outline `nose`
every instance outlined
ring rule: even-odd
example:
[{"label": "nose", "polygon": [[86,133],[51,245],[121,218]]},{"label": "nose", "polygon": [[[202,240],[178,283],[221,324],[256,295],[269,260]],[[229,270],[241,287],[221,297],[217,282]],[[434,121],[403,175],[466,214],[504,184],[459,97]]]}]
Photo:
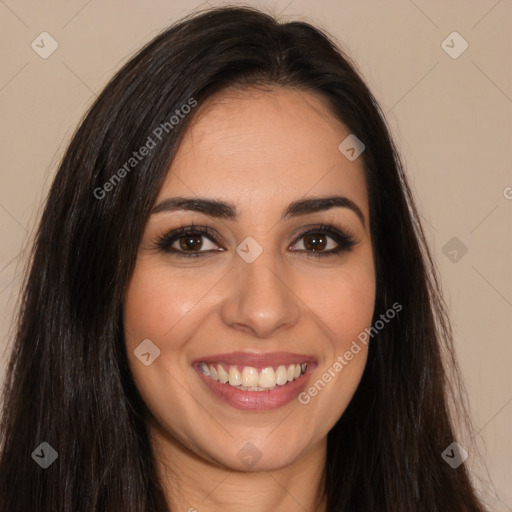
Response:
[{"label": "nose", "polygon": [[241,258],[236,259],[234,271],[230,273],[228,293],[221,309],[222,320],[225,324],[237,329],[250,333],[259,338],[267,338],[273,336],[278,330],[290,328],[298,322],[300,315],[300,300],[293,290],[293,281],[290,277],[290,272],[286,272],[282,265],[278,265],[273,259],[271,253],[264,251],[254,262],[248,263]]}]

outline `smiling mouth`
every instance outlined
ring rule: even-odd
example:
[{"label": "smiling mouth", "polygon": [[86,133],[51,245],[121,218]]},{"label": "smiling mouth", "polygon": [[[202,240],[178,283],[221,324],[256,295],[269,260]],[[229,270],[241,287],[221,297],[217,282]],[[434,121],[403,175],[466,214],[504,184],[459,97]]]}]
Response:
[{"label": "smiling mouth", "polygon": [[306,373],[308,367],[307,363],[284,365],[280,365],[276,367],[271,366],[258,369],[250,366],[238,367],[238,366],[201,362],[199,365],[200,370],[205,376],[221,383],[243,391],[268,391],[273,389],[277,386],[283,386],[290,382],[297,380]]}]

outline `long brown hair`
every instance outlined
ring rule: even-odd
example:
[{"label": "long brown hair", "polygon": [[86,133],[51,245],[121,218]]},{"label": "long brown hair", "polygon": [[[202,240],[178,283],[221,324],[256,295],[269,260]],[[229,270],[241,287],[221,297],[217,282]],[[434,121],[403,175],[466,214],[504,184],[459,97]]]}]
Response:
[{"label": "long brown hair", "polygon": [[[200,104],[223,88],[274,85],[315,92],[327,100],[330,110],[367,146],[362,156],[369,195],[371,229],[377,276],[375,316],[398,301],[404,309],[370,344],[367,367],[351,403],[328,436],[328,456],[325,470],[328,511],[403,512],[484,512],[484,507],[476,496],[464,464],[453,470],[440,455],[456,438],[447,405],[448,381],[444,364],[454,365],[451,331],[434,269],[404,172],[379,106],[347,56],[321,31],[304,22],[279,23],[275,18],[251,8],[215,8],[183,19],[150,42],[118,72],[92,106],[70,142],[47,198],[23,291],[19,320],[3,394],[0,457],[0,510],[12,512],[85,512],[98,511],[148,512],[165,509],[154,469],[154,457],[144,421],[145,405],[135,387],[128,366],[122,326],[123,302],[146,221],[179,142],[194,115],[193,111],[164,133],[161,141],[129,173],[106,190],[105,185],[147,140],[153,130],[193,98]],[[44,441],[58,453],[58,459],[44,470],[30,454]]]}]

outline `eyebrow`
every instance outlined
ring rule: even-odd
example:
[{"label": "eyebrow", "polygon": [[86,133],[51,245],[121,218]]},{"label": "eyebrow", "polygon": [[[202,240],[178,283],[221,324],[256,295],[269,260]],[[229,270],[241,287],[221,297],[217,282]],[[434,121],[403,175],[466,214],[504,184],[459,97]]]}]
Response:
[{"label": "eyebrow", "polygon": [[[235,204],[214,199],[178,197],[167,198],[158,203],[152,210],[152,214],[182,210],[199,212],[220,219],[234,220],[238,218],[237,208]],[[281,220],[284,220],[302,215],[314,213],[327,210],[338,207],[346,208],[352,210],[358,217],[365,227],[365,218],[361,210],[353,200],[343,196],[330,196],[328,197],[310,198],[300,199],[291,203],[282,214]]]}]

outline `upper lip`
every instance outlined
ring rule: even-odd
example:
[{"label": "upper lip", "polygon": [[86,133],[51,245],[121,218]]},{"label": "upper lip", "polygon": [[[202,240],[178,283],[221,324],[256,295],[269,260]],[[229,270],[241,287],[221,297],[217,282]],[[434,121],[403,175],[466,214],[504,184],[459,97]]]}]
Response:
[{"label": "upper lip", "polygon": [[286,352],[268,352],[264,353],[258,352],[232,352],[230,353],[218,354],[200,357],[194,360],[196,364],[200,362],[221,364],[222,363],[235,366],[250,366],[256,368],[263,368],[273,366],[308,363],[314,363],[314,358],[309,355]]}]

